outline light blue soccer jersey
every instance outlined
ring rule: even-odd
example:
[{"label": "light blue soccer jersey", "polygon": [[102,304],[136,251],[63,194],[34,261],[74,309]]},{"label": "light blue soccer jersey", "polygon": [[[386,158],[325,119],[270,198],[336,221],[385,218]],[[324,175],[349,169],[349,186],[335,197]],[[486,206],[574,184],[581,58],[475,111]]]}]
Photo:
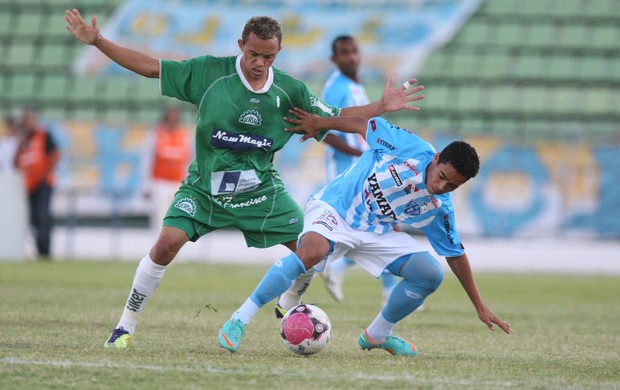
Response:
[{"label": "light blue soccer jersey", "polygon": [[[321,99],[330,105],[343,108],[355,106],[365,105],[369,103],[369,99],[363,86],[343,74],[338,70],[330,75],[324,87]],[[326,163],[327,179],[330,180],[345,170],[357,157],[353,155],[339,151],[328,144],[326,154]],[[346,133],[331,129],[330,133],[341,138],[350,146],[359,150],[364,151],[369,148],[363,138],[358,134],[354,134]]]},{"label": "light blue soccer jersey", "polygon": [[392,229],[395,223],[402,223],[422,230],[437,253],[442,256],[460,256],[464,250],[455,227],[454,209],[449,193],[438,195],[432,195],[427,192],[425,182],[427,167],[431,162],[436,152],[432,145],[406,130],[398,127],[381,118],[372,118],[368,123],[366,140],[370,149],[362,154],[353,165],[312,197],[329,204],[340,214],[351,227],[359,230],[378,233],[384,233]]}]

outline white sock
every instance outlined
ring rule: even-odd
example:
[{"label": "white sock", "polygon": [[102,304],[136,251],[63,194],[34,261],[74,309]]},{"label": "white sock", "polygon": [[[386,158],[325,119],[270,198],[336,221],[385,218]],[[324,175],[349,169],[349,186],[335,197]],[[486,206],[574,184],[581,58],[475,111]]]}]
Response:
[{"label": "white sock", "polygon": [[305,273],[306,274],[301,274],[292,284],[287,291],[282,294],[279,298],[278,303],[281,307],[287,311],[292,308],[300,304],[302,299],[302,296],[305,292],[316,275],[316,271],[312,268]]},{"label": "white sock", "polygon": [[372,323],[367,327],[366,331],[369,337],[375,341],[381,342],[385,341],[386,337],[391,335],[394,327],[395,323],[388,322],[383,316],[379,313]]},{"label": "white sock", "polygon": [[147,301],[159,285],[164,274],[166,267],[157,264],[152,261],[147,254],[140,262],[136,270],[132,286],[121,317],[116,327],[122,327],[132,335],[135,331],[140,313],[143,309]]},{"label": "white sock", "polygon": [[234,319],[238,319],[242,322],[247,325],[254,317],[258,313],[260,309],[249,297],[230,318]]}]

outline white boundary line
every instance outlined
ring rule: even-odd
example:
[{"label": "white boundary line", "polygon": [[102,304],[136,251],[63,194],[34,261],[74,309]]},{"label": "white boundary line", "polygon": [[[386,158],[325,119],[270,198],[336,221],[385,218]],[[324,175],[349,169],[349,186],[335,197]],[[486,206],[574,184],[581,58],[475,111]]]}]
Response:
[{"label": "white boundary line", "polygon": [[[0,365],[37,366],[68,368],[75,368],[119,369],[153,371],[156,372],[180,372],[198,374],[203,373],[228,375],[233,374],[248,374],[247,367],[242,369],[225,369],[215,368],[209,365],[194,368],[153,365],[130,364],[126,363],[84,362],[64,360],[32,360],[9,357],[0,358]],[[448,378],[436,378],[431,380],[423,379],[407,373],[398,376],[390,375],[369,375],[361,373],[349,374],[346,376],[353,380],[367,380],[387,382],[405,381],[418,384],[478,385],[482,386],[507,387],[514,387],[519,385],[517,383],[507,382],[480,381],[470,380],[452,380]],[[280,376],[288,376],[299,378],[313,379],[330,377],[335,379],[342,380],[342,375],[325,375],[325,373],[315,374],[297,371],[293,372],[287,372],[279,371],[273,374]]]}]

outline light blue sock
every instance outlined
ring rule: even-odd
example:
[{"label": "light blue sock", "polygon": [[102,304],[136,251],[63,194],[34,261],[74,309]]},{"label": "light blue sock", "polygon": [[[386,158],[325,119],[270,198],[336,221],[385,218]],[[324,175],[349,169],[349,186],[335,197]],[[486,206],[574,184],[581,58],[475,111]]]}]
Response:
[{"label": "light blue sock", "polygon": [[428,252],[423,252],[414,254],[407,258],[401,258],[388,266],[389,271],[404,278],[394,287],[386,305],[381,312],[382,316],[390,323],[395,323],[401,320],[411,313],[423,303],[425,298],[437,289],[442,282],[444,274],[443,269],[438,261]]},{"label": "light blue sock", "polygon": [[293,281],[297,279],[299,275],[306,273],[306,269],[302,262],[295,253],[291,254],[279,260],[271,266],[263,278],[250,297],[251,301],[255,303],[260,308],[285,292],[291,285]]}]

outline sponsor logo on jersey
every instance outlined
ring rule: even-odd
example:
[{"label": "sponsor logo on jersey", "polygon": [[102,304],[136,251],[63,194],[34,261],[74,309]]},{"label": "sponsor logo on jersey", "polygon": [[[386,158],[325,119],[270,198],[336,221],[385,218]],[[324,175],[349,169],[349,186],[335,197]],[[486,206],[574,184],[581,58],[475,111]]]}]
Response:
[{"label": "sponsor logo on jersey", "polygon": [[260,103],[260,100],[256,98],[251,98],[250,101],[250,103],[256,104]]},{"label": "sponsor logo on jersey", "polygon": [[406,161],[405,160],[403,164],[409,168],[415,175],[418,175],[419,173],[415,166]]},{"label": "sponsor logo on jersey", "polygon": [[299,220],[299,218],[294,218],[290,219],[288,223],[290,224],[294,224],[298,222]]},{"label": "sponsor logo on jersey", "polygon": [[241,151],[260,149],[268,152],[273,146],[273,139],[253,134],[245,134],[219,129],[214,129],[211,141],[211,145],[218,148],[237,150],[243,150]]},{"label": "sponsor logo on jersey", "polygon": [[407,205],[404,210],[404,213],[411,216],[417,216],[421,214],[422,210],[421,206],[414,200],[411,200]]},{"label": "sponsor logo on jersey", "polygon": [[374,120],[374,119],[370,121],[372,131],[375,131],[377,129],[376,120]]},{"label": "sponsor logo on jersey", "polygon": [[225,208],[235,209],[242,208],[250,207],[261,203],[267,200],[267,196],[265,195],[259,197],[253,198],[240,202],[234,202],[232,197],[221,197],[219,200],[218,197],[213,197],[213,200],[221,206]]},{"label": "sponsor logo on jersey", "polygon": [[396,220],[397,216],[391,207],[388,201],[384,195],[376,177],[376,173],[374,173],[367,179],[370,191],[374,197],[377,204],[382,214]]},{"label": "sponsor logo on jersey", "polygon": [[332,231],[334,230],[334,226],[338,226],[338,222],[334,215],[329,211],[325,210],[318,218],[314,220],[312,224],[315,225],[321,225],[328,229],[328,230]]},{"label": "sponsor logo on jersey", "polygon": [[385,141],[380,138],[378,138],[377,141],[377,143],[387,148],[388,150],[393,151],[395,150],[395,146],[394,146],[389,143]]},{"label": "sponsor logo on jersey", "polygon": [[396,167],[393,164],[388,167],[388,168],[397,186],[401,186],[403,183],[398,174]]},{"label": "sponsor logo on jersey", "polygon": [[448,239],[451,244],[454,244],[454,239],[453,235],[454,233],[451,226],[449,217],[448,215],[444,215],[444,227],[446,231],[446,234]]},{"label": "sponsor logo on jersey", "polygon": [[415,186],[411,184],[408,184],[405,188],[404,190],[406,194],[409,194],[414,193],[419,191],[419,189]]},{"label": "sponsor logo on jersey", "polygon": [[179,209],[187,213],[191,216],[194,217],[196,213],[196,204],[194,200],[194,199],[187,197],[181,199],[176,202],[174,207]]},{"label": "sponsor logo on jersey", "polygon": [[239,118],[239,122],[242,123],[255,126],[260,126],[262,123],[262,118],[259,112],[253,109],[252,109],[244,111]]},{"label": "sponsor logo on jersey", "polygon": [[429,194],[428,197],[430,201],[433,205],[435,209],[438,209],[440,206],[439,201],[433,196]]}]

